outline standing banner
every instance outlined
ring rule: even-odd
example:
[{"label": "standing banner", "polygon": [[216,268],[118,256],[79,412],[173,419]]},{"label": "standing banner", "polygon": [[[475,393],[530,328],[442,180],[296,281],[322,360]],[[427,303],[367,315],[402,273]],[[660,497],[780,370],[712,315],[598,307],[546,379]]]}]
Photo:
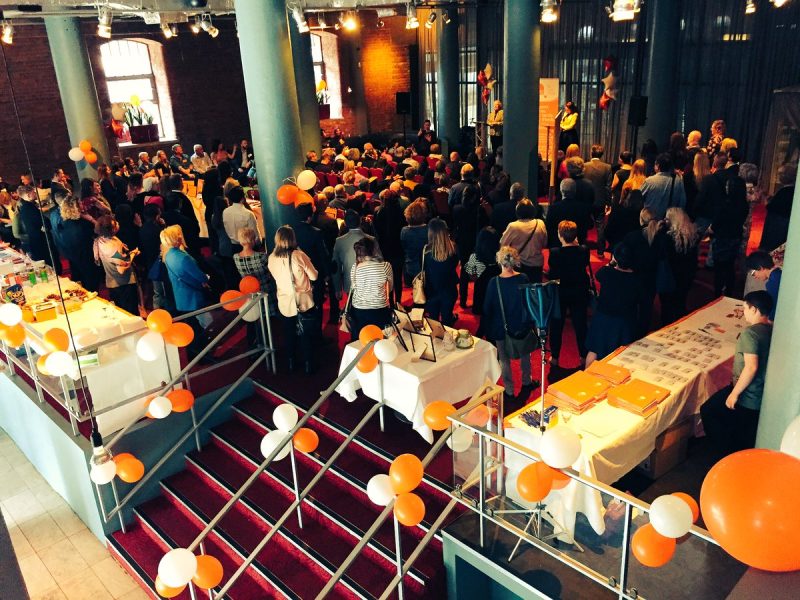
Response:
[{"label": "standing banner", "polygon": [[553,160],[555,152],[555,148],[553,144],[555,120],[559,110],[559,79],[555,78],[541,78],[539,81],[539,97],[538,150],[544,160]]}]

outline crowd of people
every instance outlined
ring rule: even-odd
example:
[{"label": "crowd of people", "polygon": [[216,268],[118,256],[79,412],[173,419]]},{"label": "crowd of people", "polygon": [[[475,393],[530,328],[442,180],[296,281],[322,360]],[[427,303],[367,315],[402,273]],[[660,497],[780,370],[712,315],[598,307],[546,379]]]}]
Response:
[{"label": "crowd of people", "polygon": [[[324,150],[307,152],[305,166],[319,177],[312,202],[296,206],[296,222],[273,231],[275,250],[268,256],[243,186],[255,181],[255,161],[246,139],[229,150],[218,142],[210,154],[198,143],[190,157],[177,143],[168,157],[164,151],[98,167],[98,180],[84,179],[75,187],[59,168],[48,185],[53,208],[41,213],[36,201],[41,195],[28,177],[14,187],[0,183],[0,232],[5,241],[20,245],[34,260],[67,261],[72,276],[90,290],[106,287],[113,302],[135,314],[160,306],[184,313],[207,305],[216,292],[235,287],[242,275],[255,275],[274,299],[282,323],[285,367],[314,372],[314,344],[321,339],[323,303],[328,302],[330,323],[338,323],[343,310],[353,340],[364,325],[390,326],[405,287],[428,316],[452,327],[466,309],[480,317],[477,334],[497,343],[507,402],[524,402],[538,383],[531,377],[530,352],[517,357],[504,350],[505,335],[523,326],[518,284],[560,281],[560,316],[551,323],[549,338],[552,368],[585,366],[651,331],[657,297],[662,325],[686,315],[688,298],[699,266],[699,248],[706,239],[711,243],[704,266],[713,269],[714,296],[737,294],[736,270],[749,238],[752,207],[766,201],[767,217],[759,251],[747,259],[746,292],[767,289],[772,319],[780,278],[780,258],[787,236],[796,166],[784,165],[778,175],[783,187],[769,200],[760,192],[758,167],[741,161],[737,141],[726,134],[724,121],[715,121],[705,146],[700,132],[674,133],[661,153],[653,140],[646,140],[638,157],[627,149],[610,165],[600,144],[591,145],[585,161],[572,123],[555,160],[557,197],[547,206],[547,165],[540,165],[538,189],[527,190],[502,169],[502,105],[494,106],[493,153],[480,146],[463,158],[456,150],[445,156],[428,120],[411,145],[349,147],[340,131],[327,137]],[[562,365],[563,330],[567,319],[572,325],[581,364]],[[182,192],[186,180],[202,181],[202,208]],[[516,394],[510,361],[519,359],[522,365],[522,386]],[[594,253],[605,263],[594,273],[587,239],[595,229]],[[207,230],[207,251],[199,233],[203,225]],[[761,299],[751,305],[766,311]]]}]

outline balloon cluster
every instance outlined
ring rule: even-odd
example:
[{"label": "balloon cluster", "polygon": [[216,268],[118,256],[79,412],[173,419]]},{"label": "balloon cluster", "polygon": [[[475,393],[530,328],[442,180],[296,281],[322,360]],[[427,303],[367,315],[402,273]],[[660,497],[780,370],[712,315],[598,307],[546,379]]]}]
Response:
[{"label": "balloon cluster", "polygon": [[21,308],[17,304],[11,303],[0,304],[0,340],[14,348],[19,348],[24,343],[26,336],[25,330],[21,324],[23,318],[23,314]]},{"label": "balloon cluster", "polygon": [[144,474],[144,464],[131,453],[121,453],[114,456],[113,459],[99,464],[92,464],[90,471],[90,478],[96,485],[104,485],[111,482],[116,475],[123,481],[130,484],[135,483],[141,479]]},{"label": "balloon cluster", "polygon": [[[457,409],[447,402],[439,400],[433,402],[426,407],[423,413],[423,421],[434,431],[442,431],[450,427],[449,416],[455,413]],[[456,426],[446,442],[453,451],[458,453],[466,451],[472,444],[474,437],[472,430],[466,427]],[[484,427],[489,422],[494,410],[482,404],[469,411],[465,417],[466,422],[477,427]]]},{"label": "balloon cluster", "polygon": [[261,289],[259,280],[255,276],[248,275],[241,279],[239,285],[239,290],[226,290],[220,297],[220,303],[223,303],[223,309],[231,312],[237,311],[241,314],[243,319],[248,322],[254,322],[258,320],[261,314],[259,305],[255,305],[245,310],[249,294],[258,293]]},{"label": "balloon cluster", "polygon": [[571,480],[569,476],[563,473],[561,469],[569,468],[579,459],[581,451],[581,444],[579,435],[567,426],[559,425],[547,430],[542,437],[539,451],[542,461],[533,463],[522,469],[517,478],[517,491],[522,499],[529,502],[538,502],[542,500],[553,490],[561,489],[567,486]]},{"label": "balloon cluster", "polygon": [[59,377],[73,373],[75,370],[75,362],[72,356],[69,352],[71,346],[74,346],[67,332],[60,328],[52,328],[43,334],[43,344],[47,351],[47,353],[40,356],[37,361],[37,368],[42,375],[49,376]]},{"label": "balloon cluster", "polygon": [[173,323],[172,317],[166,310],[156,309],[149,314],[146,320],[146,324],[149,331],[139,338],[136,344],[136,350],[138,357],[147,362],[154,362],[162,357],[164,343],[170,344],[180,348],[188,346],[194,340],[194,330],[186,323]]},{"label": "balloon cluster", "polygon": [[394,515],[401,524],[412,527],[418,525],[423,519],[425,515],[425,505],[421,498],[412,492],[421,484],[423,476],[423,466],[421,461],[415,456],[411,454],[402,454],[395,458],[389,469],[389,474],[379,474],[372,477],[367,484],[367,495],[372,502],[380,506],[386,506],[394,500]]},{"label": "balloon cluster", "polygon": [[277,191],[277,199],[280,204],[299,206],[300,204],[313,203],[313,198],[308,191],[314,188],[317,183],[317,176],[312,170],[304,170],[298,174],[294,184],[290,183],[280,186]]},{"label": "balloon cluster", "polygon": [[360,330],[359,335],[359,340],[363,347],[375,340],[377,341],[359,360],[356,367],[361,373],[368,373],[372,371],[377,367],[379,362],[392,362],[397,356],[399,351],[397,346],[393,340],[389,339],[384,339],[383,331],[377,325],[367,325]]},{"label": "balloon cluster", "polygon": [[665,565],[672,559],[679,539],[687,535],[692,525],[699,518],[700,512],[697,502],[687,494],[679,492],[668,495],[663,495],[655,499],[651,505],[649,514],[650,522],[638,528],[631,539],[632,552],[639,562],[645,566],[656,568]]},{"label": "balloon cluster", "polygon": [[98,156],[92,149],[92,145],[90,141],[84,139],[80,141],[78,146],[70,149],[68,153],[69,159],[76,163],[83,160],[90,164],[95,164],[98,160]]},{"label": "balloon cluster", "polygon": [[181,594],[190,582],[202,589],[210,589],[216,587],[221,583],[223,576],[223,568],[221,562],[213,556],[204,554],[196,555],[188,549],[176,548],[166,553],[159,562],[158,573],[155,582],[156,591],[161,597],[172,598]]},{"label": "balloon cluster", "polygon": [[[273,422],[275,426],[275,430],[268,432],[262,439],[260,446],[261,453],[266,459],[276,448],[281,447],[281,449],[274,459],[276,461],[281,460],[289,455],[292,446],[285,443],[292,429],[298,424],[298,410],[290,404],[282,404],[273,411]],[[293,436],[292,443],[297,450],[304,453],[310,453],[315,451],[319,444],[319,437],[315,431],[305,427],[297,430]]]},{"label": "balloon cluster", "polygon": [[615,74],[617,67],[617,59],[612,54],[603,59],[603,64],[605,76],[602,80],[604,86],[604,90],[598,102],[598,107],[602,110],[608,110],[612,100],[616,100],[618,95],[617,78]]},{"label": "balloon cluster", "polygon": [[484,105],[488,105],[488,101],[492,90],[496,82],[496,78],[493,77],[493,69],[490,63],[487,63],[485,67],[477,73],[477,82],[481,89],[481,98]]}]

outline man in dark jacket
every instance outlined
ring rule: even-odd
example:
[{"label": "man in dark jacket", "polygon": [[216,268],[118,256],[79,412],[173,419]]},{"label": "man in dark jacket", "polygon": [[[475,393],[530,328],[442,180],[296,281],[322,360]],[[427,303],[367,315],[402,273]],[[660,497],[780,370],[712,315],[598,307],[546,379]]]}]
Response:
[{"label": "man in dark jacket", "polygon": [[592,223],[591,210],[587,204],[576,199],[576,181],[568,178],[562,181],[560,187],[562,199],[551,205],[546,218],[546,224],[548,235],[548,247],[552,248],[561,246],[558,236],[558,224],[565,220],[575,222],[577,226],[577,236],[580,245],[585,244],[588,230]]},{"label": "man in dark jacket", "polygon": [[586,204],[591,210],[595,204],[595,193],[593,185],[584,178],[584,161],[579,157],[572,157],[566,160],[566,166],[569,178],[574,179],[576,186],[576,190],[575,199]]},{"label": "man in dark jacket", "polygon": [[592,185],[594,193],[593,214],[595,224],[597,228],[597,254],[602,257],[605,253],[606,243],[604,235],[605,215],[605,208],[610,205],[610,191],[612,176],[611,165],[601,160],[604,153],[603,145],[595,144],[591,148],[591,160],[584,164],[584,179]]},{"label": "man in dark jacket", "polygon": [[313,293],[315,305],[321,309],[324,302],[325,292],[325,283],[330,274],[330,256],[327,250],[322,232],[311,224],[314,213],[314,206],[310,203],[304,203],[295,208],[299,221],[294,227],[298,247],[309,257],[318,273],[318,277],[313,283]]},{"label": "man in dark jacket", "polygon": [[[325,195],[319,195],[316,201],[314,215],[313,213],[311,224],[319,230],[322,236],[328,257],[332,257],[333,253],[334,245],[339,234],[339,228],[336,219],[326,214],[327,203],[327,199]],[[330,323],[337,323],[340,315],[339,305],[336,297],[335,288],[330,274],[327,278],[327,288],[329,293],[330,305]]]},{"label": "man in dark jacket", "polygon": [[508,199],[498,203],[493,207],[490,219],[491,226],[501,235],[504,233],[509,223],[516,220],[516,204],[526,196],[524,187],[520,183],[516,182],[510,186]]}]

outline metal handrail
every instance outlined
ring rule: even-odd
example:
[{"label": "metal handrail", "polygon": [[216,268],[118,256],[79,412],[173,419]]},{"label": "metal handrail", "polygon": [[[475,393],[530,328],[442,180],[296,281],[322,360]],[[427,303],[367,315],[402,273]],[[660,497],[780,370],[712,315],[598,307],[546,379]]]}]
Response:
[{"label": "metal handrail", "polygon": [[[373,348],[377,340],[372,340],[363,347],[349,364],[342,370],[334,381],[321,394],[318,400],[311,406],[286,435],[285,440],[273,450],[212,519],[188,547],[189,550],[194,550],[239,500],[280,452],[287,443],[291,443],[294,434],[314,416],[321,406],[355,367],[361,358]],[[338,457],[377,411],[382,409],[384,403],[376,403],[367,413],[337,449],[307,486],[297,494],[296,498],[261,541],[247,557],[215,597],[221,600],[230,588],[246,570],[263,548],[297,508]]]}]

